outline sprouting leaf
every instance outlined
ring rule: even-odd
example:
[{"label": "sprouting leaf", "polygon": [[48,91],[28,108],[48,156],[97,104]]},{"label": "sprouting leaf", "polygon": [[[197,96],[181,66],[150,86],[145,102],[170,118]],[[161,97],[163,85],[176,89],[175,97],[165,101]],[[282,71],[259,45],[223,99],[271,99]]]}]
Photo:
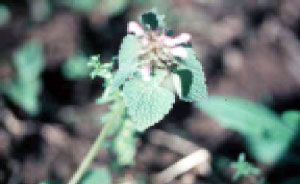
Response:
[{"label": "sprouting leaf", "polygon": [[80,184],[111,184],[112,182],[112,177],[108,169],[104,168],[96,168],[98,169],[94,169],[87,172],[84,176],[80,182]]},{"label": "sprouting leaf", "polygon": [[171,109],[175,101],[175,96],[172,92],[167,89],[158,86],[157,83],[147,82],[137,79],[133,79],[125,83],[123,90],[125,103],[129,114],[135,124],[136,129],[139,131],[143,131],[149,127],[160,121]]},{"label": "sprouting leaf", "polygon": [[100,55],[93,55],[95,56],[91,56],[88,63],[87,62],[87,66],[91,68],[92,70],[90,76],[93,80],[96,77],[101,77],[107,80],[107,79],[111,79],[112,75],[112,73],[111,71],[113,67],[113,62],[107,63],[101,63],[100,59]]},{"label": "sprouting leaf", "polygon": [[259,161],[265,163],[273,163],[279,159],[285,153],[295,134],[295,130],[291,129],[288,125],[283,123],[279,117],[272,111],[262,105],[256,104],[249,101],[231,97],[209,97],[197,103],[198,107],[209,115],[216,119],[223,126],[241,133],[245,139],[250,153]]},{"label": "sprouting leaf", "polygon": [[165,25],[164,20],[165,16],[163,15],[159,15],[156,10],[157,9],[152,9],[152,10],[143,14],[142,13],[141,20],[142,23],[145,27],[149,27],[148,26],[153,30],[159,29],[157,28],[159,27],[164,27]]},{"label": "sprouting leaf", "polygon": [[176,69],[178,70],[174,72],[180,77],[181,81],[181,88],[182,94],[180,95],[182,100],[190,102],[196,102],[196,103],[200,101],[204,98],[207,97],[207,91],[205,81],[205,77],[200,63],[197,59],[195,55],[195,54],[191,48],[186,48],[188,53],[188,55],[187,59],[181,60],[181,65]]},{"label": "sprouting leaf", "polygon": [[128,35],[124,38],[119,51],[119,69],[121,69],[125,68],[129,66],[134,62],[137,61],[138,56],[142,48],[142,46],[140,42],[136,36],[132,35]]},{"label": "sprouting leaf", "polygon": [[135,129],[134,125],[132,121],[128,119],[127,119],[123,122],[122,127],[118,134],[114,140],[113,145],[113,150],[117,155],[117,160],[118,164],[122,166],[133,165],[134,163],[134,159],[136,152],[136,145],[137,139],[135,135]]},{"label": "sprouting leaf", "polygon": [[239,156],[238,161],[231,164],[231,168],[232,167],[236,169],[235,173],[233,177],[233,181],[235,181],[235,182],[241,178],[250,175],[259,175],[261,170],[255,167],[250,163],[246,161],[245,154],[243,153],[242,152]]}]

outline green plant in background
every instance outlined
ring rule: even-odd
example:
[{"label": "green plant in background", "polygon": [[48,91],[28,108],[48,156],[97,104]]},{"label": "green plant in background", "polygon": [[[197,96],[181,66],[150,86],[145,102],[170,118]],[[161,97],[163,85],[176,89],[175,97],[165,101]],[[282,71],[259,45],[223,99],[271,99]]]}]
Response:
[{"label": "green plant in background", "polygon": [[9,9],[5,5],[1,4],[0,5],[0,26],[7,24],[11,17],[11,13]]},{"label": "green plant in background", "polygon": [[234,130],[240,133],[245,139],[250,154],[259,162],[270,164],[274,163],[286,154],[288,148],[297,132],[300,119],[300,111],[288,111],[282,114],[282,118],[269,109],[262,105],[245,100],[232,97],[222,97],[214,96],[201,101],[196,105],[206,113],[217,120],[220,124],[226,128]]},{"label": "green plant in background", "polygon": [[51,2],[48,0],[30,0],[29,3],[31,18],[34,21],[39,22],[44,21],[48,19],[52,11],[52,9]]},{"label": "green plant in background", "polygon": [[234,175],[233,177],[233,181],[235,182],[239,180],[241,178],[250,175],[259,175],[261,170],[255,167],[250,163],[246,161],[245,154],[243,153],[241,153],[238,158],[238,161],[231,164],[231,167],[235,169],[236,170]]},{"label": "green plant in background", "polygon": [[113,0],[115,1],[107,0],[63,0],[59,2],[69,7],[76,11],[84,13],[89,13],[93,11],[97,11],[102,13],[105,15],[110,15],[108,16],[119,14],[117,13],[123,12],[128,5],[130,1],[131,0]]},{"label": "green plant in background", "polygon": [[100,0],[84,0],[86,1],[78,0],[64,0],[59,2],[77,11],[84,12],[89,12],[93,10],[100,2]]},{"label": "green plant in background", "polygon": [[96,184],[94,183],[101,184],[111,184],[112,182],[112,178],[110,173],[108,169],[102,168],[95,168],[97,169],[93,169],[87,172],[82,179],[81,183],[86,184]]},{"label": "green plant in background", "polygon": [[13,79],[10,83],[6,83],[1,85],[0,90],[12,100],[16,104],[25,110],[28,114],[32,115],[36,115],[39,110],[39,103],[38,98],[41,90],[42,84],[40,79],[40,75],[44,68],[44,59],[43,55],[42,44],[37,40],[31,40],[24,44],[21,48],[17,49],[13,56],[13,62],[15,67],[16,73],[15,77]]},{"label": "green plant in background", "polygon": [[63,64],[62,68],[62,72],[65,77],[69,79],[74,80],[87,77],[88,76],[90,71],[87,65],[89,58],[85,56],[82,54],[78,54],[73,56],[72,56]]},{"label": "green plant in background", "polygon": [[[108,169],[104,168],[97,168],[89,171],[83,176],[81,182],[80,180],[80,184],[112,184],[112,177]],[[38,184],[61,184],[61,182],[47,181],[43,181],[45,182],[41,182]]]},{"label": "green plant in background", "polygon": [[[91,73],[92,78],[97,77],[103,78],[105,90],[103,94],[97,101],[98,104],[110,103],[110,110],[104,119],[104,127],[90,150],[74,175],[69,182],[69,184],[77,184],[89,167],[92,161],[102,146],[107,136],[114,136],[112,150],[116,153],[118,165],[128,165],[133,164],[136,147],[136,132],[141,132],[158,122],[170,111],[175,101],[175,94],[183,101],[198,103],[207,96],[205,80],[201,65],[190,45],[191,34],[183,33],[176,37],[172,37],[166,34],[167,30],[164,23],[164,16],[158,14],[153,10],[142,15],[140,19],[140,24],[136,22],[129,22],[127,27],[128,35],[124,38],[117,58],[113,58],[110,63],[100,63],[99,56],[93,56],[89,64],[93,69]],[[117,62],[118,60],[118,70],[114,72],[112,69]]]}]

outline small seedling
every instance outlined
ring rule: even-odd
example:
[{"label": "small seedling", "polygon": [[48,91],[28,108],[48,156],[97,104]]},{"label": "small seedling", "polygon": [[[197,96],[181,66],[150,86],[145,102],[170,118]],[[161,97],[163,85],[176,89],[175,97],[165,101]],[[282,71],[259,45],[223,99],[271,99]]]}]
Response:
[{"label": "small seedling", "polygon": [[238,160],[237,162],[233,162],[230,166],[237,170],[235,172],[235,173],[233,177],[233,181],[235,182],[239,180],[241,178],[250,175],[259,175],[261,170],[255,167],[250,163],[246,161],[245,154],[243,153],[241,153],[238,158]]}]

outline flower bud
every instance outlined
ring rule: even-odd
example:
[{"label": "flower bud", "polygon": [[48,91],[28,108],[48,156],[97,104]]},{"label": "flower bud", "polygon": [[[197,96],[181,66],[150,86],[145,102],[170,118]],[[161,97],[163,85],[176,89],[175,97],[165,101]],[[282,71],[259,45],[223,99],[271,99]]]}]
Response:
[{"label": "flower bud", "polygon": [[142,36],[146,33],[145,32],[141,25],[134,21],[130,21],[128,24],[127,28],[127,32],[129,33],[133,33],[138,36]]}]

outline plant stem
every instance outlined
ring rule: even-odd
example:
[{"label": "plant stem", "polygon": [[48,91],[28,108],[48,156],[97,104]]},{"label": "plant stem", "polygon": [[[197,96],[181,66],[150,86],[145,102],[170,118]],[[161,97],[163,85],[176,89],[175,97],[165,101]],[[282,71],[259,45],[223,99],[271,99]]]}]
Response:
[{"label": "plant stem", "polygon": [[116,119],[120,118],[122,115],[124,111],[124,105],[120,103],[120,105],[115,111],[112,115],[112,116],[105,124],[102,130],[99,134],[97,138],[93,144],[89,151],[72,177],[69,181],[68,184],[77,184],[90,166],[93,160],[100,150],[102,146],[105,139],[108,135],[116,121]]}]

